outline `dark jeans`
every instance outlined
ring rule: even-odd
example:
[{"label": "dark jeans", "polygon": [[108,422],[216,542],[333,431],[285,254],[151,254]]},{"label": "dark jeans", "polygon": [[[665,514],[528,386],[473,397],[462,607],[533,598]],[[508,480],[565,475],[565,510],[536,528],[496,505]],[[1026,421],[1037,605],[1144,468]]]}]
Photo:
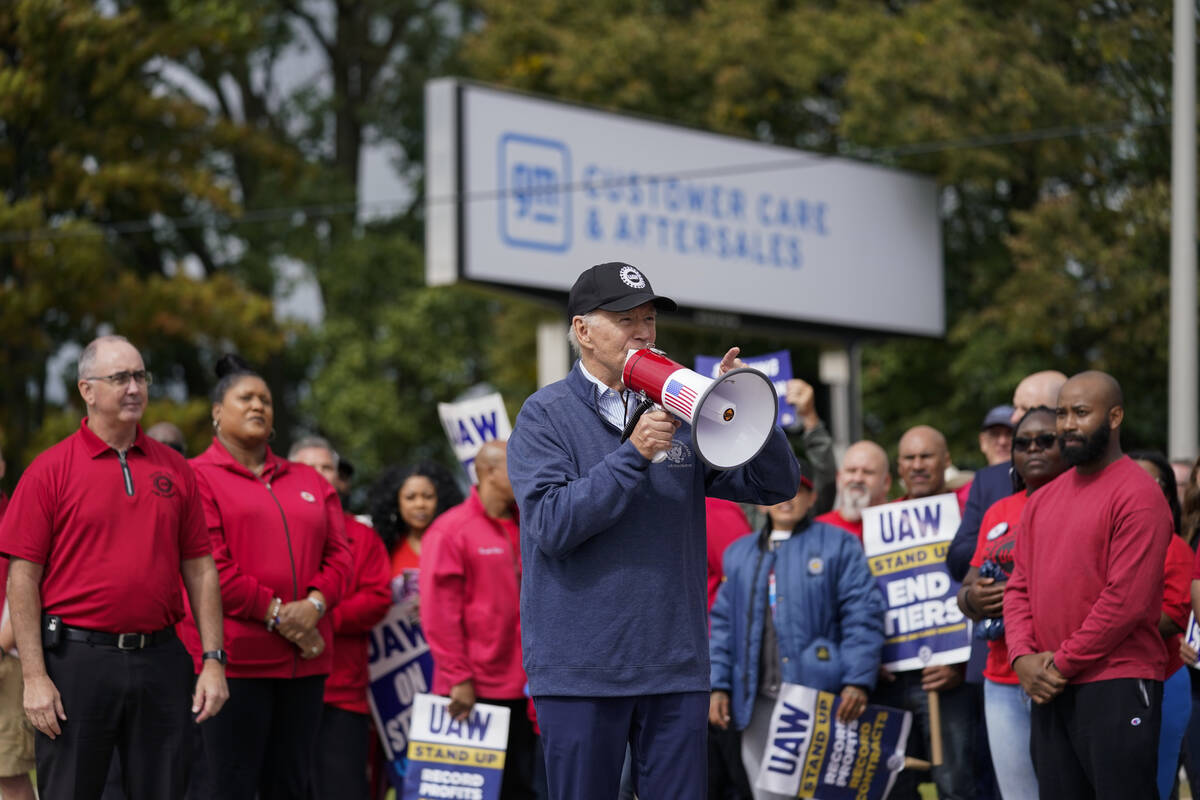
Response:
[{"label": "dark jeans", "polygon": [[100,798],[116,751],[122,766],[122,790],[130,800],[183,796],[187,786],[190,757],[191,694],[194,678],[191,658],[177,639],[173,638],[138,651],[65,640],[55,650],[45,652],[46,670],[60,693],[67,720],[60,722],[62,734],[53,740],[38,731],[35,739],[38,791],[42,800],[65,798]]},{"label": "dark jeans", "polygon": [[611,800],[618,795],[622,765],[628,743],[632,753],[634,788],[638,795],[653,800],[704,798],[707,780],[707,727],[708,691],[627,697],[534,697],[545,754],[549,793],[552,800]]},{"label": "dark jeans", "polygon": [[[975,800],[974,756],[978,715],[975,694],[977,687],[962,683],[954,689],[939,692],[939,698],[944,764],[932,768],[932,778],[937,787],[939,800]],[[894,683],[880,678],[872,699],[873,703],[913,712],[913,722],[906,751],[910,755],[928,758],[930,735],[927,693],[921,689],[921,670],[896,673]],[[911,770],[901,770],[889,798],[893,800],[920,800],[918,786],[922,774]]]},{"label": "dark jeans", "polygon": [[200,725],[209,772],[209,796],[214,800],[253,800],[257,796],[261,800],[308,800],[314,754],[323,706],[324,675],[303,678],[281,679],[228,678],[230,697],[220,713]]},{"label": "dark jeans", "polygon": [[316,800],[368,800],[367,765],[369,737],[369,715],[356,713],[325,704],[322,708],[313,767],[311,799]]},{"label": "dark jeans", "polygon": [[1096,800],[1157,797],[1157,763],[1161,716],[1162,682],[1140,679],[1115,679],[1069,686],[1049,704],[1032,706],[1030,750],[1038,780],[1040,797],[1055,800]]}]

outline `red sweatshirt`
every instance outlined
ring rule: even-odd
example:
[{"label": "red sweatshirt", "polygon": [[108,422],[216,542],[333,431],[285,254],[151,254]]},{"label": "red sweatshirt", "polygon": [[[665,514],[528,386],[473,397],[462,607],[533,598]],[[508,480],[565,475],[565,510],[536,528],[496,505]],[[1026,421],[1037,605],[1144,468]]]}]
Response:
[{"label": "red sweatshirt", "polygon": [[[288,678],[330,673],[333,660],[331,613],[326,613],[317,625],[327,649],[315,659],[302,660],[296,647],[277,633],[266,631],[264,619],[273,597],[279,596],[285,603],[305,598],[311,588],[322,592],[330,611],[341,601],[352,568],[340,503],[334,488],[313,468],[284,460],[268,450],[264,467],[258,477],[237,462],[215,438],[211,447],[190,461],[197,479],[221,584],[225,649],[229,655],[227,675],[234,678]],[[199,672],[200,640],[190,612],[178,628]]]},{"label": "red sweatshirt", "polygon": [[[1186,542],[1179,536],[1173,534],[1169,543],[1164,571],[1164,586],[1162,607],[1161,611],[1180,627],[1186,631],[1191,604],[1190,591],[1194,554]],[[1179,647],[1184,634],[1179,632],[1164,641],[1167,657],[1167,663],[1164,673],[1164,680],[1184,665],[1179,655]]]},{"label": "red sweatshirt", "polygon": [[422,624],[434,658],[434,693],[445,695],[455,685],[472,678],[477,697],[492,699],[515,699],[523,697],[526,679],[521,660],[520,631],[520,554],[514,521],[508,521],[512,536],[502,521],[488,517],[474,486],[465,502],[443,513],[432,524],[422,540],[420,583]]},{"label": "red sweatshirt", "polygon": [[1158,485],[1131,458],[1123,457],[1096,474],[1084,476],[1072,468],[1035,493],[1023,512],[1014,557],[1014,571],[1006,587],[1005,606],[1006,637],[1010,658],[1053,650],[1055,667],[1074,684],[1122,678],[1162,680],[1166,653],[1157,625],[1163,602],[1163,568],[1172,527],[1172,516]]},{"label": "red sweatshirt", "polygon": [[744,513],[738,504],[731,501],[715,498],[705,497],[707,556],[707,586],[708,608],[710,612],[723,578],[723,555],[726,548],[736,539],[752,531]]},{"label": "red sweatshirt", "polygon": [[325,684],[324,703],[347,711],[363,714],[369,713],[366,694],[368,681],[367,654],[367,634],[385,615],[391,604],[390,581],[390,566],[385,545],[375,530],[357,521],[352,514],[343,514],[353,565],[348,585],[341,601],[331,611],[334,634],[332,671]]}]

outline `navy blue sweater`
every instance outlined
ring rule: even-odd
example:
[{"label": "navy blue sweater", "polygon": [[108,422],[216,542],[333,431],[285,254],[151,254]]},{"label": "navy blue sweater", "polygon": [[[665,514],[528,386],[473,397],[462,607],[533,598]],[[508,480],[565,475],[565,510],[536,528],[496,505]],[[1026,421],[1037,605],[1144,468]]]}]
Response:
[{"label": "navy blue sweater", "polygon": [[784,434],[777,427],[757,459],[739,469],[721,472],[710,469],[693,453],[689,426],[681,426],[667,461],[652,465],[630,442],[620,443],[620,432],[598,414],[594,385],[575,366],[566,379],[543,388],[529,398],[519,414],[508,444],[508,471],[520,511],[522,564],[521,613],[523,660],[533,696],[623,696],[709,690],[704,495],[770,505],[795,496],[799,483],[798,467]]}]

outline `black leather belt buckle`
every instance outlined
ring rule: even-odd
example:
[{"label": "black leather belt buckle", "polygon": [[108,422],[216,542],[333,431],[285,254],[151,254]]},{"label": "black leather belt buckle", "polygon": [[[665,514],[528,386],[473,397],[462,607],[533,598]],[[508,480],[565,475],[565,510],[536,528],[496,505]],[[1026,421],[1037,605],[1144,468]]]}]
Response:
[{"label": "black leather belt buckle", "polygon": [[148,638],[145,634],[137,633],[123,633],[117,635],[116,647],[122,650],[137,650],[142,649],[149,643]]}]

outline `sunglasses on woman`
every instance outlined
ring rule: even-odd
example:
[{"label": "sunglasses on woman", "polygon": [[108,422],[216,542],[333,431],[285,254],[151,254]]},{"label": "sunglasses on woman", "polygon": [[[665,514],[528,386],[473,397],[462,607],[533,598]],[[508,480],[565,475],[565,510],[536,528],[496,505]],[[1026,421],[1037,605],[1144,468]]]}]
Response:
[{"label": "sunglasses on woman", "polygon": [[1013,439],[1012,445],[1015,452],[1027,452],[1030,448],[1031,444],[1036,443],[1039,449],[1044,450],[1050,449],[1055,443],[1057,439],[1056,434],[1048,433],[1044,433],[1033,437],[1018,436]]}]

